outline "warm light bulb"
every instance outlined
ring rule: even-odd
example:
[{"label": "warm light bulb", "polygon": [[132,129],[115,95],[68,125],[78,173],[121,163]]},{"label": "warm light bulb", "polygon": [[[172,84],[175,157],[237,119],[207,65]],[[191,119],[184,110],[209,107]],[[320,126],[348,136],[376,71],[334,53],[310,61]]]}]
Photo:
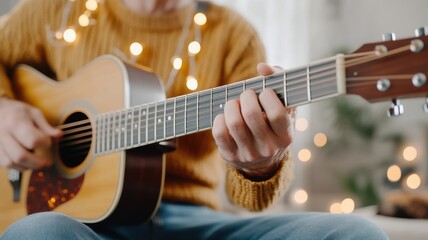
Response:
[{"label": "warm light bulb", "polygon": [[355,208],[355,204],[354,200],[350,198],[348,198],[344,199],[341,203],[341,212],[343,213],[347,213],[345,214],[351,213],[353,212]]},{"label": "warm light bulb", "polygon": [[294,199],[297,203],[302,204],[306,202],[307,202],[308,198],[308,195],[306,191],[302,189],[297,190],[294,194]]},{"label": "warm light bulb", "polygon": [[88,16],[84,14],[82,14],[78,19],[79,25],[83,27],[84,27],[88,26],[90,21]]},{"label": "warm light bulb", "polygon": [[331,203],[330,209],[330,213],[335,213],[337,214],[342,213],[341,210],[341,204],[337,202],[336,202],[332,204]]},{"label": "warm light bulb", "polygon": [[421,178],[418,176],[420,175],[418,175],[414,173],[414,174],[409,175],[407,178],[406,182],[407,186],[411,189],[416,189],[420,186],[421,182]]},{"label": "warm light bulb", "polygon": [[183,62],[181,58],[179,57],[173,57],[172,64],[174,68],[174,69],[178,70],[181,69],[182,65],[182,61]]},{"label": "warm light bulb", "polygon": [[311,156],[311,154],[310,150],[306,149],[301,149],[298,153],[298,157],[302,162],[306,162],[310,160]]},{"label": "warm light bulb", "polygon": [[76,33],[74,29],[68,28],[70,29],[65,30],[63,34],[63,37],[66,42],[71,43],[75,41],[76,39]]},{"label": "warm light bulb", "polygon": [[205,14],[201,13],[196,13],[194,17],[194,22],[198,25],[202,26],[203,25],[207,22],[207,18]]},{"label": "warm light bulb", "polygon": [[413,146],[410,146],[406,147],[403,151],[403,158],[407,161],[411,161],[415,160],[417,156],[417,152],[416,148],[412,147]]},{"label": "warm light bulb", "polygon": [[186,85],[188,89],[192,90],[196,90],[198,86],[198,83],[195,77],[189,75],[187,78]]},{"label": "warm light bulb", "polygon": [[141,54],[143,50],[143,45],[137,42],[133,42],[130,46],[130,51],[132,55],[137,56]]},{"label": "warm light bulb", "polygon": [[393,182],[397,182],[401,177],[401,170],[399,166],[397,165],[393,165],[389,167],[387,171],[387,177],[389,181]]},{"label": "warm light bulb", "polygon": [[297,118],[295,122],[295,126],[296,130],[301,131],[305,131],[307,129],[308,125],[308,121],[304,118]]},{"label": "warm light bulb", "polygon": [[85,4],[86,8],[91,11],[95,11],[97,9],[98,5],[97,1],[95,0],[87,0]]},{"label": "warm light bulb", "polygon": [[188,50],[190,54],[195,55],[200,52],[201,48],[201,45],[196,41],[192,41],[188,46]]},{"label": "warm light bulb", "polygon": [[60,39],[62,39],[63,35],[63,33],[59,31],[58,31],[56,32],[55,33],[55,38],[59,40]]},{"label": "warm light bulb", "polygon": [[314,144],[318,147],[322,147],[326,145],[327,141],[327,136],[323,133],[317,133],[314,137]]}]

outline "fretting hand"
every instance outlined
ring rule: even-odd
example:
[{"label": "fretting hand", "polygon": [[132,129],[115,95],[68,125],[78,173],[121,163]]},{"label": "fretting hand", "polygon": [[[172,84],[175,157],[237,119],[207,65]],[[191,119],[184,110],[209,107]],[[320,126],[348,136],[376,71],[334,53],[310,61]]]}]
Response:
[{"label": "fretting hand", "polygon": [[[282,158],[284,151],[292,141],[289,132],[288,110],[283,104],[272,89],[265,89],[257,96],[254,91],[250,90],[245,91],[241,94],[239,99],[231,100],[226,103],[224,113],[217,116],[214,121],[212,132],[221,156],[226,162],[240,170],[250,178],[259,179],[267,179],[275,173],[279,162]],[[264,64],[257,65],[258,73],[265,76],[274,73],[274,68]]]}]

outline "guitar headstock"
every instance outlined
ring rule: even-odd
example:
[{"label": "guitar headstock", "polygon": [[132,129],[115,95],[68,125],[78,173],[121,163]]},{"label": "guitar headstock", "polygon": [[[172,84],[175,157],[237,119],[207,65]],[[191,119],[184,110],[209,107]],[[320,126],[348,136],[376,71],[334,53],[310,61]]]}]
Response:
[{"label": "guitar headstock", "polygon": [[419,97],[428,96],[428,33],[423,33],[421,36],[399,40],[392,40],[365,44],[353,53],[345,55],[346,79],[347,93],[358,95],[371,102],[403,98]]}]

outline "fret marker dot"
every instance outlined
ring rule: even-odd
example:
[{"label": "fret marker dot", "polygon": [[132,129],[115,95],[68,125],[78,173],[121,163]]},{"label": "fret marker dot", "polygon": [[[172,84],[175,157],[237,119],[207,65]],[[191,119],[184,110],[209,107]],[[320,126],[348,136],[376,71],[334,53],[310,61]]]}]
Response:
[{"label": "fret marker dot", "polygon": [[219,108],[223,108],[223,104],[221,104],[220,103]]},{"label": "fret marker dot", "polygon": [[122,126],[121,131],[125,131],[125,128],[123,127]]},{"label": "fret marker dot", "polygon": [[162,121],[159,117],[158,122],[159,123],[163,122]]},{"label": "fret marker dot", "polygon": [[138,128],[138,124],[134,124],[134,128]]},{"label": "fret marker dot", "polygon": [[146,111],[142,111],[142,114],[145,115],[146,115]]},{"label": "fret marker dot", "polygon": [[170,116],[168,116],[167,119],[169,121],[173,118]]}]

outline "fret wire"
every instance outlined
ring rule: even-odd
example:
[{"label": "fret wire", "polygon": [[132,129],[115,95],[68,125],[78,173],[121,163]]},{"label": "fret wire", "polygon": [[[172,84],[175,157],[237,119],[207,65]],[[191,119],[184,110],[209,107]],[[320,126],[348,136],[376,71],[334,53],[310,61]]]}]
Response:
[{"label": "fret wire", "polygon": [[127,136],[128,138],[128,133],[127,129],[128,129],[127,123],[128,119],[128,110],[125,110],[124,115],[124,123],[127,125],[123,128],[124,132],[124,142],[123,146],[126,147],[128,145],[128,141]]},{"label": "fret wire", "polygon": [[100,126],[101,124],[99,122],[99,118],[96,118],[96,121],[95,121],[97,125],[96,128],[97,129],[96,136],[97,141],[96,146],[96,153],[101,152],[100,147],[100,143],[99,138],[100,132],[99,130],[101,126]]},{"label": "fret wire", "polygon": [[199,93],[196,93],[196,131],[199,131]]},{"label": "fret wire", "polygon": [[177,98],[174,98],[174,107],[173,112],[174,110],[173,119],[173,136],[176,137],[176,102]]},{"label": "fret wire", "polygon": [[225,102],[224,103],[226,104],[228,100],[228,85],[226,85],[225,90]]},{"label": "fret wire", "polygon": [[187,99],[188,95],[185,95],[184,102],[185,100],[184,109],[184,133],[187,133]]},{"label": "fret wire", "polygon": [[287,73],[285,70],[283,73],[283,78],[284,94],[284,106],[288,107],[288,100],[287,85]]},{"label": "fret wire", "polygon": [[158,104],[156,102],[155,107],[155,111],[154,115],[155,113],[154,122],[154,140],[156,141],[158,137],[157,136],[157,108]]},{"label": "fret wire", "polygon": [[107,140],[108,138],[107,145],[107,151],[111,151],[111,145],[110,147],[111,139],[111,129],[110,122],[111,124],[110,118],[111,114],[109,113],[106,114],[107,120]]},{"label": "fret wire", "polygon": [[101,129],[103,137],[102,138],[104,142],[101,145],[102,147],[101,151],[103,152],[107,151],[108,135],[108,130],[107,119],[106,114],[103,114],[101,118],[102,130]]},{"label": "fret wire", "polygon": [[141,112],[142,106],[138,106],[137,108],[138,112],[138,116],[137,114],[138,120],[138,144],[141,144]]},{"label": "fret wire", "polygon": [[112,135],[112,150],[115,150],[116,146],[115,148],[116,136],[116,113],[112,113],[113,120],[112,125],[113,126],[112,133],[113,137]]},{"label": "fret wire", "polygon": [[137,106],[133,106],[130,111],[130,115],[131,121],[130,119],[131,124],[130,129],[130,135],[131,147],[135,145],[138,140],[139,139],[135,139],[136,135],[135,134],[136,125],[135,120],[135,112],[137,108]]},{"label": "fret wire", "polygon": [[265,90],[266,88],[266,78],[264,75],[262,78],[262,89]]},{"label": "fret wire", "polygon": [[133,114],[134,122],[134,127],[133,125],[134,131],[133,129],[134,134],[133,138],[134,144],[135,146],[139,146],[141,142],[140,121],[141,119],[140,114],[140,110],[141,106],[140,105],[136,105],[138,106],[135,106]]},{"label": "fret wire", "polygon": [[164,115],[163,128],[164,140],[166,137],[166,119],[167,121],[166,116],[166,99],[164,102]]},{"label": "fret wire", "polygon": [[148,136],[148,127],[149,123],[148,122],[149,108],[149,104],[146,104],[146,109],[145,114],[146,118],[145,125],[145,136],[146,136],[145,141],[146,145],[149,141]]},{"label": "fret wire", "polygon": [[120,149],[121,144],[122,146],[122,140],[121,142],[122,138],[121,139],[122,131],[122,114],[120,111],[118,116],[119,120],[117,122],[118,126],[117,139],[117,149]]},{"label": "fret wire", "polygon": [[212,89],[210,89],[210,125],[212,128],[213,124],[213,100],[212,98],[213,94]]},{"label": "fret wire", "polygon": [[113,150],[113,146],[114,140],[113,141],[114,135],[114,125],[113,127],[114,121],[114,113],[109,113],[108,115],[109,127],[110,129],[109,133],[108,133],[110,137],[108,138],[110,139],[108,144],[109,146],[109,151],[112,151]]},{"label": "fret wire", "polygon": [[124,116],[124,110],[121,110],[120,119],[121,117],[120,123],[121,127],[120,128],[120,148],[121,150],[126,142],[126,138],[124,138],[124,137],[126,133],[127,132],[123,130],[125,130],[123,125],[124,121],[123,116],[124,118],[125,117],[125,121],[126,123],[126,113],[125,116]]},{"label": "fret wire", "polygon": [[97,119],[97,121],[99,125],[98,127],[97,125],[97,132],[98,130],[97,137],[97,147],[99,152],[103,152],[102,140],[103,138],[103,128],[102,115],[101,117]]}]

